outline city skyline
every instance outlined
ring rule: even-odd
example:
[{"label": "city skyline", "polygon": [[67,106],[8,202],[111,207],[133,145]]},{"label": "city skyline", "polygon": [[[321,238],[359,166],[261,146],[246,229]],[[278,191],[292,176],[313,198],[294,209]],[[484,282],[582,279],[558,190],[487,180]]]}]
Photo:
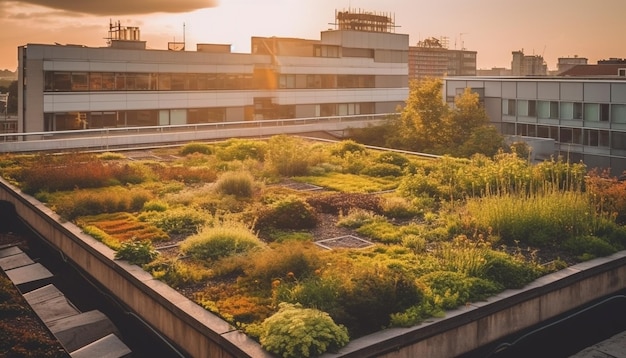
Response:
[{"label": "city skyline", "polygon": [[188,50],[194,50],[197,43],[231,44],[233,52],[250,53],[250,38],[256,36],[292,37],[318,40],[320,32],[333,27],[335,12],[349,9],[388,15],[395,19],[395,32],[409,35],[410,46],[415,46],[418,41],[431,37],[448,37],[450,49],[465,49],[477,52],[477,68],[511,67],[512,51],[523,50],[526,55],[543,55],[549,69],[555,69],[559,57],[585,57],[592,64],[603,59],[625,57],[626,41],[621,36],[620,17],[626,8],[626,3],[621,0],[603,0],[594,3],[584,0],[558,1],[548,2],[536,0],[515,3],[495,0],[446,0],[421,3],[405,0],[389,0],[384,3],[374,0],[182,0],[174,2],[110,0],[106,2],[80,2],[61,0],[24,0],[16,1],[0,0],[0,23],[5,30],[0,35],[0,69],[17,70],[17,47],[29,43],[52,44],[76,44],[94,47],[105,46],[109,23],[119,21],[122,26],[138,26],[147,48],[166,50],[168,42],[185,40]]}]

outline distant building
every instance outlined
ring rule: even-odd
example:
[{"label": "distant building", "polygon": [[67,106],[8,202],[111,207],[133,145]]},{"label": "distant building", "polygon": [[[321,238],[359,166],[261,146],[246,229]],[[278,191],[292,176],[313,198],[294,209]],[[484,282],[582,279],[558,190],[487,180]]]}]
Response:
[{"label": "distant building", "polygon": [[522,49],[521,51],[512,51],[511,74],[513,76],[545,76],[548,74],[547,65],[542,56],[538,55],[525,55]]},{"label": "distant building", "polygon": [[583,57],[573,56],[575,57],[566,57],[558,58],[557,66],[557,70],[556,73],[559,74],[575,66],[580,65],[587,65],[588,61],[588,59]]},{"label": "distant building", "polygon": [[478,69],[477,72],[477,76],[510,76],[511,74],[511,70],[506,68],[498,67],[494,67],[490,69]]},{"label": "distant building", "polygon": [[445,76],[476,76],[476,51],[460,50],[451,50],[447,48],[447,39],[428,38],[417,43],[417,46],[409,46],[409,79],[414,80],[418,80],[426,78],[442,78]]},{"label": "distant building", "polygon": [[364,12],[336,11],[336,29],[321,32],[321,40],[253,37],[251,54],[231,53],[230,45],[212,44],[198,44],[196,52],[185,48],[184,42],[169,43],[167,50],[147,49],[145,41],[140,41],[139,28],[110,25],[108,47],[89,47],[78,45],[63,45],[27,44],[18,48],[19,67],[18,94],[18,132],[36,132],[115,127],[158,126],[215,122],[393,113],[398,106],[404,104],[408,94],[408,35],[394,33],[395,24],[390,16]]},{"label": "distant building", "polygon": [[618,58],[609,58],[611,59],[601,60],[597,61],[597,64],[601,65],[608,64],[622,64],[622,65],[626,64],[626,59]]},{"label": "distant building", "polygon": [[[594,76],[588,71],[580,76],[564,74],[558,77],[475,77],[471,79],[460,77],[449,77],[444,80],[444,93],[448,103],[452,104],[455,96],[468,87],[480,95],[492,124],[504,135],[518,137],[530,143],[540,141],[544,144],[550,141],[554,143],[551,150],[542,150],[542,159],[549,159],[549,155],[560,155],[572,162],[584,162],[589,169],[594,168],[610,169],[613,175],[620,176],[626,169],[626,77],[619,76],[615,67],[612,76],[604,75]],[[608,68],[626,65],[593,65],[594,69]],[[580,68],[588,69],[591,65],[578,65],[569,70],[573,72]]]}]

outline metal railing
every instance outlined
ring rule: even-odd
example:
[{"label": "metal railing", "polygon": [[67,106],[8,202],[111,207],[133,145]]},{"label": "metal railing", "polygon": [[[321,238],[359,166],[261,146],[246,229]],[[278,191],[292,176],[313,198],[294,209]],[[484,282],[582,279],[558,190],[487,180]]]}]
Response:
[{"label": "metal railing", "polygon": [[222,122],[159,126],[121,127],[58,131],[12,133],[0,134],[0,152],[62,149],[103,147],[171,142],[181,142],[195,140],[217,139],[240,136],[244,137],[269,135],[283,133],[294,133],[312,131],[332,131],[362,127],[378,123],[398,115],[397,113],[300,118],[286,119]]}]

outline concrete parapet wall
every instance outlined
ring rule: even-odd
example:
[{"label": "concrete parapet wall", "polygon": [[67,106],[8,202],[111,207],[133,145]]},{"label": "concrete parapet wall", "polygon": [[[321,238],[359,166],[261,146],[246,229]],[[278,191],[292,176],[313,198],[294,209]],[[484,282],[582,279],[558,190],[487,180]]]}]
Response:
[{"label": "concrete parapet wall", "polygon": [[[433,358],[458,356],[494,342],[509,335],[626,288],[626,250],[608,257],[588,261],[540,278],[522,289],[505,291],[482,302],[473,303],[447,313],[445,318],[435,318],[415,327],[387,329],[352,341],[338,352],[326,354],[322,357],[378,357],[395,358],[426,357]],[[262,349],[260,345],[218,317],[192,302],[170,287],[154,278],[137,266],[114,260],[114,251],[84,233],[73,224],[64,222],[47,207],[29,196],[23,195],[0,177],[0,201],[12,202],[18,215],[55,248],[106,288],[134,313],[191,357],[216,357],[220,358],[239,357],[274,357]]]},{"label": "concrete parapet wall", "polygon": [[17,214],[35,231],[66,258],[85,271],[97,282],[112,293],[131,312],[139,317],[171,342],[186,355],[193,357],[216,357],[220,358],[241,357],[273,357],[261,348],[259,344],[234,328],[225,321],[192,302],[170,287],[154,278],[139,267],[123,261],[114,260],[114,251],[84,233],[77,226],[62,220],[47,207],[33,198],[22,194],[0,178],[0,200],[13,203]]}]

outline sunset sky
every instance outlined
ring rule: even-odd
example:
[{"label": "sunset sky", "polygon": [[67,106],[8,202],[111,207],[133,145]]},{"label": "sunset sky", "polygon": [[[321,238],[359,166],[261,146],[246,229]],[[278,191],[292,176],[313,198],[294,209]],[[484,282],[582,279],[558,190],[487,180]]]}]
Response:
[{"label": "sunset sky", "polygon": [[398,33],[409,34],[411,46],[428,37],[448,37],[450,49],[463,47],[477,52],[477,68],[510,67],[512,51],[523,49],[526,54],[543,55],[550,69],[555,69],[558,57],[587,57],[590,63],[614,57],[626,59],[626,37],[624,31],[625,0],[526,0],[522,1],[502,0],[216,0],[26,0],[17,1],[0,0],[0,69],[16,70],[17,66],[17,47],[30,43],[53,44],[78,44],[97,47],[105,46],[109,23],[120,21],[122,26],[139,26],[142,38],[150,49],[166,49],[168,41],[182,41],[184,34],[188,49],[195,49],[196,43],[210,43],[231,44],[234,52],[249,52],[251,36],[271,36],[319,39],[321,31],[332,28],[335,10],[353,9],[390,15],[395,18]]}]

